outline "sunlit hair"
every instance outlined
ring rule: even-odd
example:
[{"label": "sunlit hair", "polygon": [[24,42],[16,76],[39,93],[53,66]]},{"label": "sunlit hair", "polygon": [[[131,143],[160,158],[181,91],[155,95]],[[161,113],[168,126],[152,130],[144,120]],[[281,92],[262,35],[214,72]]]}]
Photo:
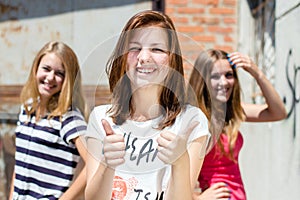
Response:
[{"label": "sunlit hair", "polygon": [[20,98],[21,102],[24,106],[27,114],[29,116],[37,111],[39,104],[39,96],[38,83],[36,77],[37,71],[42,58],[47,54],[54,53],[62,62],[63,67],[65,71],[65,76],[62,87],[61,91],[53,95],[50,99],[47,106],[47,111],[50,113],[48,117],[49,119],[57,116],[60,117],[70,109],[73,108],[78,108],[87,119],[88,114],[88,110],[84,100],[81,83],[81,74],[79,65],[78,60],[76,55],[70,47],[65,44],[61,42],[54,41],[46,44],[41,49],[37,54],[33,62],[31,70],[29,77],[22,90]]},{"label": "sunlit hair", "polygon": [[[209,49],[209,50],[201,52],[197,59],[189,81],[190,86],[197,97],[198,105],[204,112],[208,118],[210,122],[210,130],[213,134],[215,130],[221,131],[228,136],[229,148],[229,154],[225,153],[224,147],[219,138],[217,142],[223,154],[227,155],[229,158],[233,159],[233,152],[238,134],[239,128],[242,121],[244,121],[245,117],[243,109],[241,105],[241,90],[237,73],[236,69],[233,69],[234,83],[233,90],[229,99],[226,104],[227,105],[222,105],[211,97],[211,94],[209,88],[211,88],[210,82],[211,84],[210,78],[212,70],[215,64],[219,60],[227,60],[227,55],[226,51]],[[218,127],[221,123],[223,127]]]},{"label": "sunlit hair", "polygon": [[185,103],[185,87],[183,65],[179,43],[176,31],[173,23],[167,15],[154,11],[143,11],[132,17],[127,23],[123,29],[113,53],[108,61],[106,71],[109,78],[110,91],[112,92],[112,107],[109,112],[115,123],[120,125],[134,112],[131,103],[132,91],[129,78],[126,74],[128,49],[128,44],[131,36],[135,30],[143,28],[156,27],[165,30],[168,36],[169,67],[173,70],[169,70],[160,95],[159,96],[159,102],[163,109],[163,114],[164,118],[157,128],[161,129],[174,123],[177,115],[179,114]]}]

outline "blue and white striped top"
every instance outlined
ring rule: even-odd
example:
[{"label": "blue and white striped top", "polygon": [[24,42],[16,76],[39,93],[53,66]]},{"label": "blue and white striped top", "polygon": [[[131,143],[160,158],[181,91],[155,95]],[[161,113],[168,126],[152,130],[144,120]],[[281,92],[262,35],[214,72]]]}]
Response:
[{"label": "blue and white striped top", "polygon": [[83,116],[79,111],[75,110],[69,111],[62,116],[61,122],[58,116],[48,121],[47,116],[46,116],[37,122],[33,114],[29,119],[26,114],[23,106],[22,105],[18,124],[15,132],[16,134],[16,152],[15,156],[16,160],[15,169],[15,174],[13,199],[24,199],[28,200],[33,199],[57,199],[68,189],[72,182],[73,176],[80,157],[75,145],[72,140],[79,136],[84,134],[87,126]]}]

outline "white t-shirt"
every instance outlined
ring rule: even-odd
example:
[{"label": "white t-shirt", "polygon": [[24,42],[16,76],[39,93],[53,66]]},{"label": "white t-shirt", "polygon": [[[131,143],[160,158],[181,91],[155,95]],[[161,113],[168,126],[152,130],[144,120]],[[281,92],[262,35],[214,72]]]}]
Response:
[{"label": "white t-shirt", "polygon": [[[126,147],[125,163],[119,166],[115,170],[115,175],[113,189],[112,199],[136,200],[143,199],[155,199],[161,192],[166,190],[169,179],[171,168],[171,166],[163,163],[157,156],[157,144],[156,140],[162,130],[155,129],[160,121],[162,117],[159,117],[148,121],[140,122],[129,120],[125,121],[121,126],[117,125],[112,122],[112,118],[107,115],[107,111],[111,105],[104,105],[95,107],[90,116],[87,131],[87,146],[88,150],[94,157],[100,161],[103,155],[102,156],[101,144],[106,134],[100,121],[105,118],[110,124],[115,134],[123,134]],[[189,143],[198,138],[204,136],[210,136],[207,118],[199,108],[188,105],[185,110],[178,115],[174,124],[171,126],[164,129],[172,132],[175,134],[184,134],[190,124],[194,121],[198,121],[199,123],[189,137],[188,142]],[[89,139],[95,140],[89,143]],[[95,142],[96,140],[100,142]]]}]

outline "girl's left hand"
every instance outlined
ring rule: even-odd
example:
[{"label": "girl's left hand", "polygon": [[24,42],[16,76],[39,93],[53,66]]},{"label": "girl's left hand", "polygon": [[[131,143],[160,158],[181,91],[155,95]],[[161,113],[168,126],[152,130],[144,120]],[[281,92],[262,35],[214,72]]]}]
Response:
[{"label": "girl's left hand", "polygon": [[174,164],[178,158],[180,158],[187,150],[187,141],[194,128],[198,125],[199,122],[195,122],[190,125],[190,127],[183,133],[185,134],[179,134],[177,135],[169,131],[162,131],[160,135],[157,139],[158,145],[158,153],[157,155],[159,159],[168,164]]},{"label": "girl's left hand", "polygon": [[236,52],[228,54],[228,59],[230,63],[233,67],[234,68],[242,68],[246,71],[250,73],[253,77],[257,78],[259,75],[260,71],[256,64],[253,61],[250,57],[239,52]]}]

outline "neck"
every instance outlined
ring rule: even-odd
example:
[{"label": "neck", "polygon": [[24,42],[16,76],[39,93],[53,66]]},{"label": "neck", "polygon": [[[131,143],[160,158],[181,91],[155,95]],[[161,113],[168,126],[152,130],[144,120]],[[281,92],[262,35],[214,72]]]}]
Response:
[{"label": "neck", "polygon": [[131,116],[132,120],[139,121],[144,121],[155,118],[161,115],[161,107],[159,104],[159,99],[158,95],[160,94],[160,87],[144,87],[135,91],[132,96],[132,102],[133,112]]},{"label": "neck", "polygon": [[39,116],[42,116],[46,114],[47,110],[48,99],[45,99],[41,98],[40,101],[37,113]]}]

